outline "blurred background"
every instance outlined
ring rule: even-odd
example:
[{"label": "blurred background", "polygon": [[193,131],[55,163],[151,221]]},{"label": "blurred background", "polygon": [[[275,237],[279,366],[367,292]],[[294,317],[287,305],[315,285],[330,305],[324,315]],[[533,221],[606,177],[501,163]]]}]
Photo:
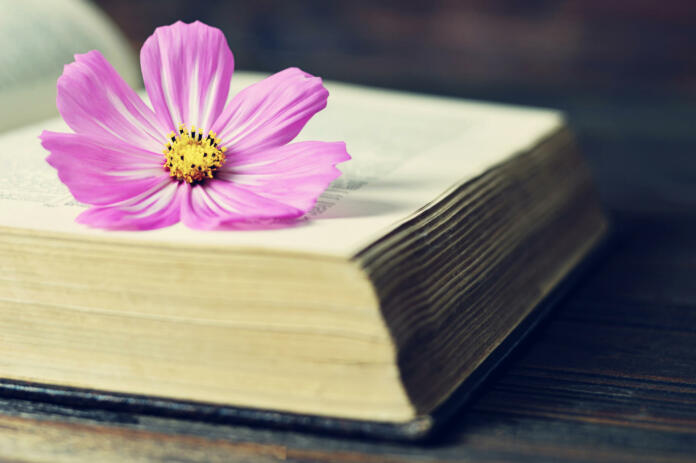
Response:
[{"label": "blurred background", "polygon": [[328,79],[467,98],[564,109],[596,174],[604,201],[613,210],[692,214],[696,209],[696,168],[696,121],[696,3],[692,0],[571,0],[563,1],[529,0],[523,2],[510,0],[352,1],[273,1],[95,0],[125,34],[136,50],[158,25],[198,19],[223,29],[235,54],[237,69],[274,72],[293,65]]}]

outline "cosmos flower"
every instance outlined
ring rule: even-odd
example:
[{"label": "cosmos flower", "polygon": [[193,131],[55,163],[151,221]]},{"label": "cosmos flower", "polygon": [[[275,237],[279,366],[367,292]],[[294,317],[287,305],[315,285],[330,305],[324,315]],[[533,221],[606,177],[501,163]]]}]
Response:
[{"label": "cosmos flower", "polygon": [[122,79],[98,50],[75,56],[74,62],[66,66],[57,84],[57,107],[64,120],[74,133],[43,132],[40,137],[44,148],[51,153],[46,159],[77,200],[91,206],[77,217],[77,222],[100,228],[145,230],[169,226],[180,221],[191,228],[204,229],[244,228],[251,223],[282,223],[303,216],[315,204],[317,196],[341,173],[334,165],[349,159],[344,143],[312,141],[290,143],[312,116],[326,106],[328,94],[320,79],[295,68],[286,69],[246,88],[227,101],[234,65],[233,56],[221,31],[198,22],[187,24],[178,22],[170,26],[157,28],[141,48],[141,70],[151,106],[146,105]]}]

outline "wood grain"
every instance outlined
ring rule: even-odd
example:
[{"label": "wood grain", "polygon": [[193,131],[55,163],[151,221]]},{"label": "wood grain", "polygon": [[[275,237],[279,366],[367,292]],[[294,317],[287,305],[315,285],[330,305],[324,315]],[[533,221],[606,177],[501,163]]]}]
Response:
[{"label": "wood grain", "polygon": [[[619,234],[611,254],[564,301],[545,324],[432,443],[415,445],[348,439],[219,423],[189,421],[110,411],[90,410],[0,397],[0,462],[114,461],[203,461],[390,462],[400,461],[533,462],[696,462],[696,253],[694,94],[694,10],[692,2],[677,0],[662,2],[534,2],[525,13],[508,2],[462,2],[458,15],[442,8],[445,28],[430,9],[399,8],[400,14],[389,15],[386,7],[369,3],[384,14],[346,14],[345,8],[336,10],[293,5],[276,10],[265,6],[239,8],[229,1],[229,14],[221,14],[220,2],[174,2],[163,10],[157,2],[100,0],[139,45],[156,25],[183,19],[230,23],[226,30],[241,67],[273,71],[297,64],[325,77],[469,97],[565,108],[593,166],[604,200],[615,213]],[[413,28],[432,24],[414,35]],[[383,24],[367,28],[366,20]],[[321,32],[322,42],[312,39]]]},{"label": "wood grain", "polygon": [[220,423],[171,419],[124,412],[78,408],[0,397],[0,460],[21,462],[72,461],[201,461],[394,462],[398,461],[625,462],[696,462],[696,294],[693,279],[696,272],[696,219],[619,219],[619,240],[608,258],[594,269],[494,379],[488,382],[470,406],[461,411],[434,441],[417,445],[349,439]]}]

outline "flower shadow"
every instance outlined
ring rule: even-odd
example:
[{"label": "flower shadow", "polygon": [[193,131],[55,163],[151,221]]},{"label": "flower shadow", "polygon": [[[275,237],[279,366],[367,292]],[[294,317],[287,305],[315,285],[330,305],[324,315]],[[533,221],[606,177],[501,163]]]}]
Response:
[{"label": "flower shadow", "polygon": [[403,209],[397,203],[382,201],[354,199],[352,198],[345,198],[340,201],[319,214],[315,215],[308,215],[295,219],[277,219],[262,221],[237,221],[219,225],[212,230],[219,231],[263,231],[302,227],[309,226],[314,222],[339,219],[377,216]]},{"label": "flower shadow", "polygon": [[393,202],[348,198],[344,198],[336,204],[329,208],[325,211],[318,215],[311,217],[310,220],[324,220],[348,218],[367,217],[372,217],[387,214],[402,209],[398,203]]}]

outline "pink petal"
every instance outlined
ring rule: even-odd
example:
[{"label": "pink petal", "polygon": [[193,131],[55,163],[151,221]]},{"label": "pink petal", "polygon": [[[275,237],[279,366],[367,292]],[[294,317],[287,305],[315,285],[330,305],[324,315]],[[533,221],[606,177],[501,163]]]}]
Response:
[{"label": "pink petal", "polygon": [[217,178],[228,181],[260,196],[286,204],[306,212],[315,204],[317,198],[333,180],[341,174],[335,165],[350,159],[344,142],[330,142],[309,141],[294,143],[249,155],[241,154],[237,155],[231,154],[226,163],[218,173]]},{"label": "pink petal", "polygon": [[197,21],[191,24],[186,24],[179,21],[171,26],[159,27],[146,41],[141,50],[141,67],[145,86],[156,113],[168,130],[174,130],[182,123],[208,131],[223,109],[229,92],[230,82],[234,68],[234,59],[223,34],[219,29],[211,27]]},{"label": "pink petal", "polygon": [[125,144],[142,147],[154,151],[161,151],[166,141],[166,132],[157,121],[153,112],[123,80],[99,51],[94,50],[82,55],[75,55],[75,62],[65,66],[64,71],[57,83],[57,107],[64,120],[75,132],[105,139],[115,144]]},{"label": "pink petal", "polygon": [[296,68],[289,68],[248,87],[236,95],[228,104],[212,128],[231,152],[249,152],[284,145],[295,137],[313,115],[325,107],[329,92],[323,87],[321,79],[306,73]]},{"label": "pink petal", "polygon": [[94,139],[85,135],[44,131],[40,136],[43,147],[50,152],[47,162],[57,169],[59,178],[66,184],[75,198],[82,203],[97,205],[110,205],[133,198],[165,182],[172,182],[162,166],[165,156],[117,143],[105,145],[103,139]]},{"label": "pink petal", "polygon": [[182,201],[190,188],[188,184],[168,181],[138,197],[122,203],[117,206],[105,207],[93,207],[82,213],[75,219],[79,222],[92,227],[116,230],[148,230],[171,226],[179,221]]},{"label": "pink petal", "polygon": [[181,215],[182,222],[191,228],[206,229],[244,228],[245,224],[271,220],[286,221],[300,217],[305,212],[296,208],[256,194],[246,190],[230,182],[214,179],[191,187],[189,195],[184,199]]}]

